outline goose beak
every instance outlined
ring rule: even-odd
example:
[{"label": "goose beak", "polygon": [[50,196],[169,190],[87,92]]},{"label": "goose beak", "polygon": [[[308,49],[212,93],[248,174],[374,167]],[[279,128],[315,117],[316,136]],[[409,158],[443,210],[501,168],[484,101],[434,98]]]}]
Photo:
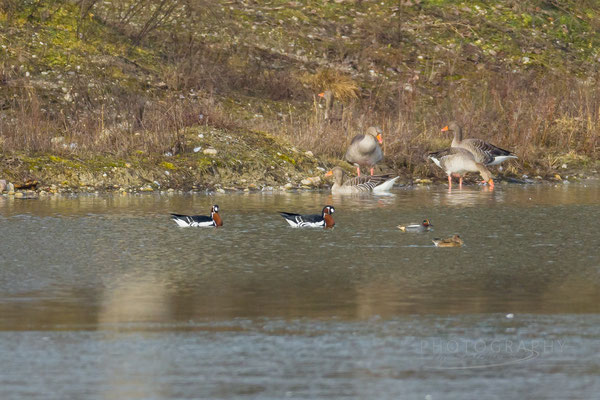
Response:
[{"label": "goose beak", "polygon": [[442,132],[450,130],[449,129],[449,127],[447,126],[443,127],[441,130]]},{"label": "goose beak", "polygon": [[328,171],[325,175],[326,176],[332,176],[333,175],[333,171],[332,170]]},{"label": "goose beak", "polygon": [[381,133],[380,135],[379,133],[376,137],[377,141],[378,139],[379,144],[382,144],[383,141]]},{"label": "goose beak", "polygon": [[320,97],[324,97],[325,93],[323,92],[321,93],[319,93],[318,96]]},{"label": "goose beak", "polygon": [[488,184],[492,190],[494,187],[494,183],[493,179],[489,179],[488,181],[482,181],[482,183],[488,183]]}]

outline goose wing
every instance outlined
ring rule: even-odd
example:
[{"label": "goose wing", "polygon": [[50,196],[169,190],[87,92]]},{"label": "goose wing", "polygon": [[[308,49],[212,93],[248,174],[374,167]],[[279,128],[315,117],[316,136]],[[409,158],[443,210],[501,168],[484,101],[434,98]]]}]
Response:
[{"label": "goose wing", "polygon": [[362,191],[370,191],[374,189],[374,188],[388,180],[390,176],[388,173],[384,175],[364,176],[359,176],[349,179],[344,182],[342,186],[351,187],[355,187]]},{"label": "goose wing", "polygon": [[511,152],[479,139],[471,138],[469,139],[465,139],[461,142],[460,146],[472,152],[477,162],[480,162],[486,165],[494,162],[497,157],[503,157],[504,159],[507,157],[517,157]]}]

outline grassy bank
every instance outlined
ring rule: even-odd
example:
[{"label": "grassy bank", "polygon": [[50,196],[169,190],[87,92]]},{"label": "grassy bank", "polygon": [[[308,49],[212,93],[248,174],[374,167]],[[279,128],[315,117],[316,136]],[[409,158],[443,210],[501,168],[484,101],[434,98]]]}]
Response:
[{"label": "grassy bank", "polygon": [[[4,1],[0,7],[0,158],[2,178],[13,180],[35,179],[49,183],[103,187],[127,184],[129,178],[111,178],[112,168],[129,170],[137,186],[209,187],[301,184],[302,178],[317,175],[342,156],[351,137],[372,125],[383,127],[386,159],[381,168],[416,177],[442,177],[442,173],[424,161],[423,154],[447,146],[451,139],[438,131],[451,120],[458,120],[468,135],[483,138],[520,155],[497,174],[512,177],[532,176],[551,177],[598,169],[600,102],[598,87],[600,56],[600,5],[595,1],[577,0],[482,1],[466,2],[445,0],[375,1],[201,1],[188,3],[167,0],[67,1]],[[330,110],[317,93],[329,89],[335,94]],[[208,147],[217,150],[217,154],[203,154]]]}]

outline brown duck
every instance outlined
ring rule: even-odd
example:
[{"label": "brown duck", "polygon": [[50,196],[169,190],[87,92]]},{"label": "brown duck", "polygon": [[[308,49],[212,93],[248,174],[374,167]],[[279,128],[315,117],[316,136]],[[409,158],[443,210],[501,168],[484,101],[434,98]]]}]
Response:
[{"label": "brown duck", "polygon": [[432,240],[435,246],[438,247],[461,247],[464,243],[460,236],[455,234],[455,235],[450,238],[449,238],[444,239],[436,238]]}]

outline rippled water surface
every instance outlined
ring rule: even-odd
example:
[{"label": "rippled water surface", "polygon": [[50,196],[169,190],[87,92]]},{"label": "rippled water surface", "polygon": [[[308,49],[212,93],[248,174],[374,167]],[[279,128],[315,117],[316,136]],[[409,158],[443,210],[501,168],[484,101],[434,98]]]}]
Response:
[{"label": "rippled water surface", "polygon": [[[387,196],[333,197],[327,193],[188,195],[153,195],[54,197],[36,200],[0,198],[0,366],[0,399],[80,399],[247,398],[484,399],[525,398],[548,399],[597,398],[600,386],[600,184],[592,183],[573,185],[498,185],[494,192],[475,186],[450,193],[441,188],[398,190]],[[290,228],[276,211],[319,213],[325,203],[336,206],[334,230]],[[179,228],[169,219],[168,212],[207,214],[214,202],[220,206],[225,225],[220,229]],[[402,233],[395,226],[429,217],[436,230],[421,234]],[[434,248],[431,238],[459,233],[466,243],[463,248]]]}]

